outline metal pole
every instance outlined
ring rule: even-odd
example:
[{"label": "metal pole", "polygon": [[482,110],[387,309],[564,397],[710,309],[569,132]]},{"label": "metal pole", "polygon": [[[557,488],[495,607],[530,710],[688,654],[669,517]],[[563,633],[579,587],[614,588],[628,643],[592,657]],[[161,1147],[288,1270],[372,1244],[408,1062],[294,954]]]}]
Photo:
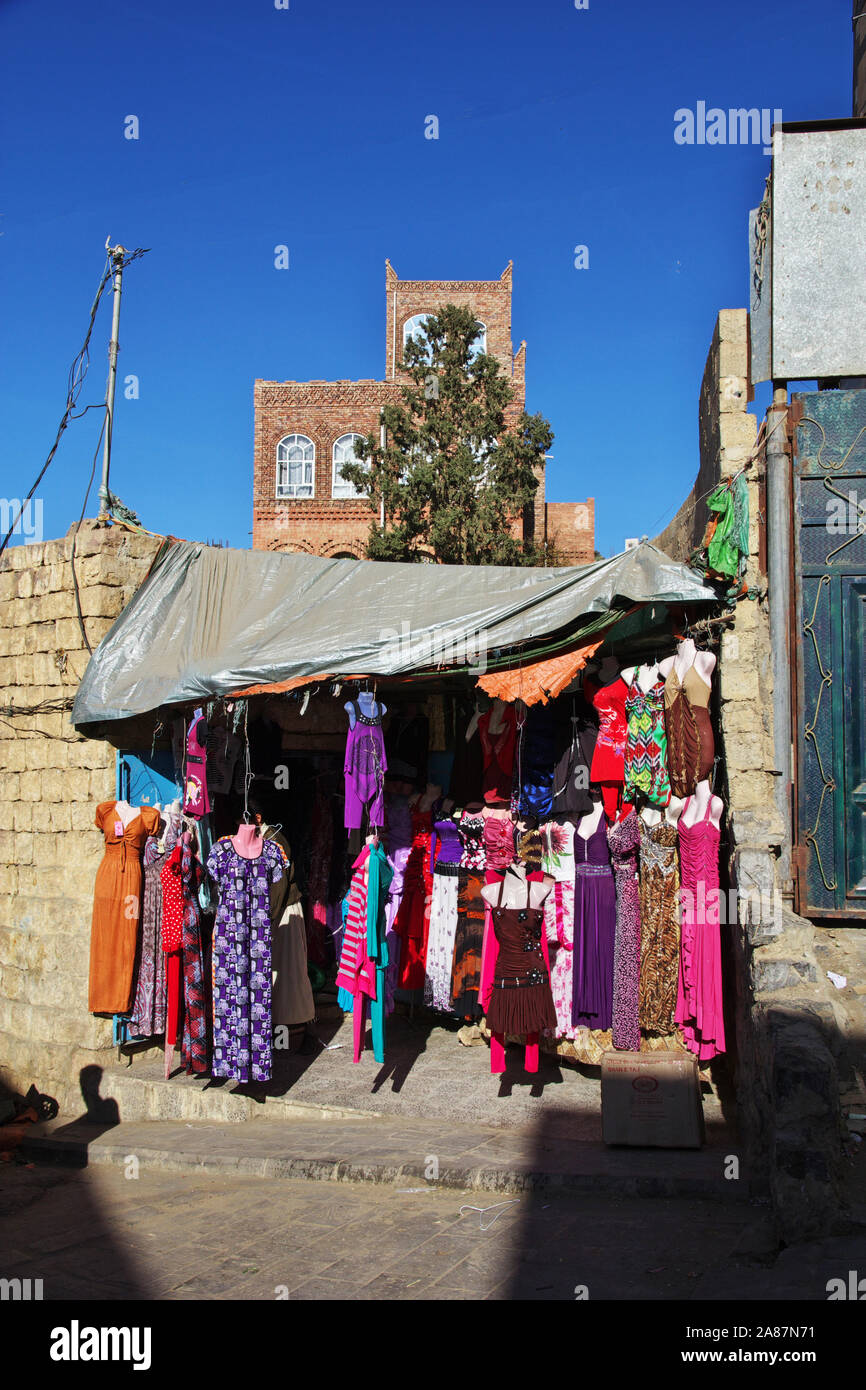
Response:
[{"label": "metal pole", "polygon": [[113,294],[113,312],[111,336],[109,347],[109,369],[106,396],[106,424],[104,442],[102,475],[99,493],[100,508],[98,521],[105,523],[109,520],[109,472],[113,427],[117,361],[119,346],[118,340],[124,247],[118,245],[113,248],[109,246],[110,237],[105,244],[114,267]]},{"label": "metal pole", "polygon": [[768,558],[768,579],[770,603],[770,633],[773,679],[774,762],[777,773],[775,799],[784,830],[779,863],[779,876],[783,897],[791,897],[792,790],[791,668],[789,642],[789,628],[792,599],[791,586],[791,470],[786,428],[780,421],[787,412],[787,386],[774,384],[773,404],[768,411],[766,455]]}]

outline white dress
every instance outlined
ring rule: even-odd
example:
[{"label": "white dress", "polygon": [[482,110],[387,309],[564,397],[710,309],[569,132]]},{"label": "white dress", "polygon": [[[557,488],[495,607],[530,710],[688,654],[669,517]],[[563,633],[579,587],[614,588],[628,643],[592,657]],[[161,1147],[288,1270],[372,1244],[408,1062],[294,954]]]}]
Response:
[{"label": "white dress", "polygon": [[545,923],[551,963],[551,985],[558,1026],[556,1036],[573,1040],[578,1031],[572,1022],[573,963],[575,882],[574,823],[567,818],[557,817],[541,826],[543,850],[542,868],[557,881],[545,904]]}]

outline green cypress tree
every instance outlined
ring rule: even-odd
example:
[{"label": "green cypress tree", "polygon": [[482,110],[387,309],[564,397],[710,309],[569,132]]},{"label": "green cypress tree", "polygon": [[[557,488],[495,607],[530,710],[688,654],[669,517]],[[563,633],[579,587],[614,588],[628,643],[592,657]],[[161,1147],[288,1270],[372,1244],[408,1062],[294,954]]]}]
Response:
[{"label": "green cypress tree", "polygon": [[531,505],[539,482],[536,472],[554,438],[549,424],[541,415],[522,412],[515,427],[506,428],[506,409],[515,396],[496,358],[476,350],[478,323],[470,309],[449,304],[425,320],[422,330],[406,342],[403,365],[412,381],[401,389],[402,402],[384,405],[380,416],[387,432],[384,450],[377,434],[355,442],[358,463],[343,464],[342,476],[369,498],[373,514],[367,548],[370,559],[473,564],[536,565],[545,563],[543,551],[535,542],[514,538],[509,523]]}]

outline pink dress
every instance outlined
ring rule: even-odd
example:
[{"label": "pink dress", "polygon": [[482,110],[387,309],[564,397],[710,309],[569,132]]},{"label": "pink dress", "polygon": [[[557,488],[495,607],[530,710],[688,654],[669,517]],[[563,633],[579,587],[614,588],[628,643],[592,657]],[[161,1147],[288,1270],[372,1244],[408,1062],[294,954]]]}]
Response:
[{"label": "pink dress", "polygon": [[570,820],[547,822],[541,829],[545,852],[542,864],[543,870],[557,881],[545,904],[545,922],[551,962],[551,985],[557,1020],[556,1036],[573,1039],[578,1032],[572,1021],[574,946],[575,868],[574,843],[575,826]]},{"label": "pink dress", "polygon": [[691,826],[682,822],[690,802],[689,797],[679,822],[681,877],[681,952],[675,1020],[682,1030],[685,1045],[703,1062],[725,1051],[719,915],[719,859],[720,831],[710,820],[711,800],[703,818]]}]

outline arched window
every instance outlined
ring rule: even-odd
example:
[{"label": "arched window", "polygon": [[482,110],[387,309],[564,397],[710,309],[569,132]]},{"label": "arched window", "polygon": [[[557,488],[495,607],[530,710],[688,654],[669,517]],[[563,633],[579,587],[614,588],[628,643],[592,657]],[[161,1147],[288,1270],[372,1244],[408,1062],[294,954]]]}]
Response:
[{"label": "arched window", "polygon": [[276,497],[281,498],[309,498],[314,496],[315,445],[308,437],[296,433],[282,437],[277,446],[277,466]]},{"label": "arched window", "polygon": [[[413,339],[424,340],[424,325],[429,315],[424,313],[412,316],[404,325],[403,332],[403,343],[404,353],[408,340]],[[427,362],[432,359],[428,345],[426,357]]]},{"label": "arched window", "polygon": [[332,497],[336,499],[350,499],[363,497],[367,494],[359,492],[353,484],[341,476],[341,471],[343,463],[359,463],[354,448],[355,441],[363,439],[361,434],[350,432],[339,437],[333,445],[332,462]]},{"label": "arched window", "polygon": [[[420,341],[424,340],[424,325],[429,314],[416,314],[404,323],[403,334],[404,355],[406,346],[410,338],[416,338]],[[478,355],[487,353],[487,332],[486,325],[479,320],[477,324],[477,333],[469,348],[469,361],[474,360]],[[430,361],[430,353],[428,347],[427,361]]]}]

